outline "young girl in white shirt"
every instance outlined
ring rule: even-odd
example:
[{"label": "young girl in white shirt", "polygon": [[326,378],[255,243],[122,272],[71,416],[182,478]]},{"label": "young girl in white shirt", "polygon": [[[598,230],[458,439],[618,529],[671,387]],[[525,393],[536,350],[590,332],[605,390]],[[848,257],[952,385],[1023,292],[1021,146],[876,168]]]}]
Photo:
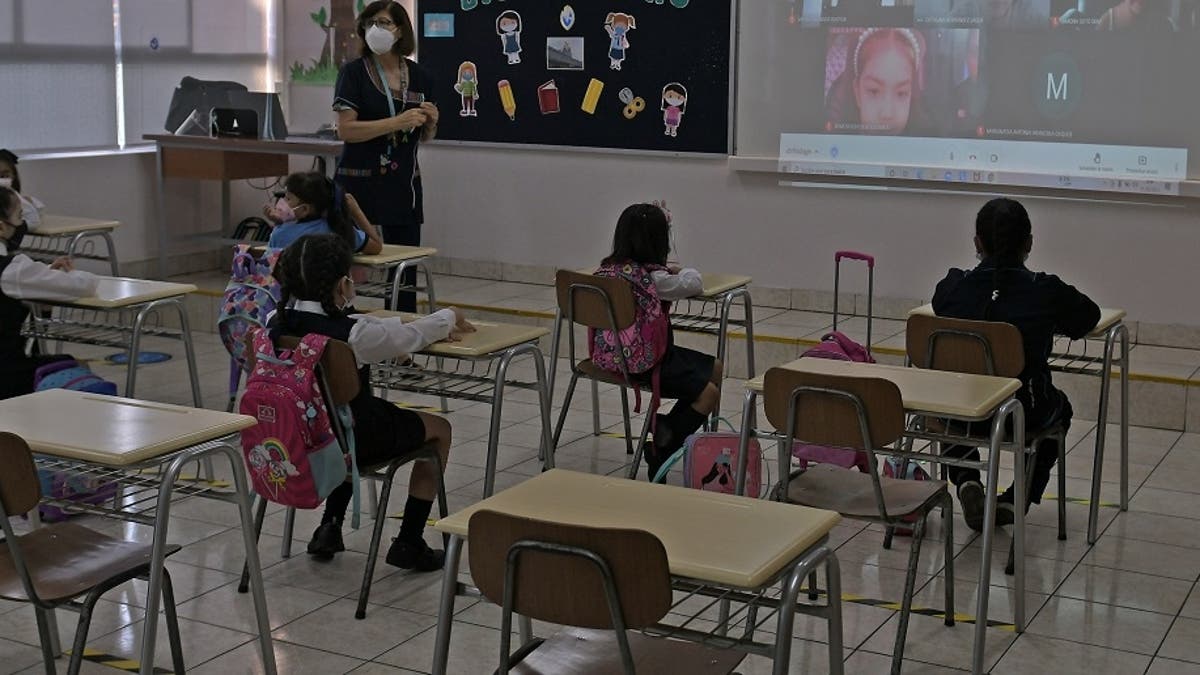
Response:
[{"label": "young girl in white shirt", "polygon": [[[350,275],[352,254],[349,244],[336,234],[303,236],[285,249],[273,271],[282,288],[281,309],[272,323],[272,338],[277,341],[280,336],[302,337],[313,332],[348,343],[355,355],[362,387],[357,397],[351,401],[357,461],[360,466],[378,465],[431,441],[436,443],[444,470],[451,442],[451,426],[444,417],[404,409],[373,395],[370,385],[370,364],[410,355],[439,340],[454,340],[475,329],[457,309],[444,309],[410,322],[358,314],[352,304],[355,298],[354,283]],[[430,548],[422,537],[437,489],[438,477],[429,463],[419,462],[413,468],[400,532],[386,555],[388,565],[425,572],[441,569],[445,552]],[[344,549],[341,527],[354,487],[345,482],[328,496],[322,521],[306,549],[314,558],[328,560]]]},{"label": "young girl in white shirt", "polygon": [[38,367],[48,362],[71,357],[61,355],[42,356],[37,353],[35,344],[29,347],[21,332],[29,313],[26,301],[56,301],[71,300],[95,294],[99,278],[86,271],[75,270],[70,258],[59,258],[49,266],[19,253],[19,247],[29,228],[22,216],[22,200],[17,192],[7,187],[0,187],[0,399],[32,393],[34,374]]}]

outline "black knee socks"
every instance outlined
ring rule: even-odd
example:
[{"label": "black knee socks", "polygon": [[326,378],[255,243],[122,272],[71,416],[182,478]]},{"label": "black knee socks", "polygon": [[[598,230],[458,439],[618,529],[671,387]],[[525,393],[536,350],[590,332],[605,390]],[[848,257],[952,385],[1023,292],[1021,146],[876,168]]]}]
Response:
[{"label": "black knee socks", "polygon": [[433,502],[428,500],[419,499],[410,495],[405,504],[403,520],[399,534],[398,541],[413,543],[422,540],[423,532],[432,510]]},{"label": "black knee socks", "polygon": [[664,458],[678,449],[684,442],[686,438],[702,426],[707,420],[707,416],[694,410],[690,404],[681,401],[676,403],[667,415],[659,415],[656,424],[654,439],[654,445],[657,452]]},{"label": "black knee socks", "polygon": [[340,525],[344,520],[346,512],[353,496],[353,488],[352,484],[348,482],[344,482],[333,490],[326,499],[325,504],[325,509],[321,520],[321,524],[334,522]]}]

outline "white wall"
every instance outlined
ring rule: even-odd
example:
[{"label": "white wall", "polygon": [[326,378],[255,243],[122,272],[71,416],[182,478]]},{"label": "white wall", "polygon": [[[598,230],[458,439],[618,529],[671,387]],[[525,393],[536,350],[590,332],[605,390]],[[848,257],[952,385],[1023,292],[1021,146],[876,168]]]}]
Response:
[{"label": "white wall", "polygon": [[[544,152],[442,145],[425,148],[422,157],[426,202],[425,241],[451,257],[547,266],[580,266],[597,261],[606,251],[618,214],[630,202],[666,198],[675,216],[677,245],[684,260],[702,269],[754,274],[757,285],[786,288],[831,289],[833,250],[858,249],[877,254],[877,295],[926,299],[949,265],[973,265],[973,218],[984,197],[783,188],[772,175],[731,173],[724,160],[698,160],[566,152]],[[1057,273],[1108,306],[1127,307],[1136,320],[1200,325],[1195,296],[1195,257],[1200,250],[1200,218],[1195,210],[1029,199],[1024,199],[1034,221],[1035,249],[1029,265]],[[847,290],[866,290],[854,274],[847,270]]]}]

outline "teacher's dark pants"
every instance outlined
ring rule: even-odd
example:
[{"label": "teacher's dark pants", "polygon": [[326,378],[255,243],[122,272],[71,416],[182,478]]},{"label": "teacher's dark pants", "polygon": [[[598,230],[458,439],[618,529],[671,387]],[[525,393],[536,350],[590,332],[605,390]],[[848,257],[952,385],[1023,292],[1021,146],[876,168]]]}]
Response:
[{"label": "teacher's dark pants", "polygon": [[[421,226],[423,221],[422,192],[421,180],[419,176],[412,180],[413,200],[409,201],[409,179],[400,173],[391,173],[379,176],[363,177],[338,176],[337,180],[346,192],[354,196],[369,221],[380,227],[384,243],[418,247],[421,243]],[[409,291],[402,291],[396,301],[396,307],[399,311],[416,312],[416,293]],[[406,286],[415,286],[417,277],[415,268],[409,268],[404,275],[401,283]]]}]

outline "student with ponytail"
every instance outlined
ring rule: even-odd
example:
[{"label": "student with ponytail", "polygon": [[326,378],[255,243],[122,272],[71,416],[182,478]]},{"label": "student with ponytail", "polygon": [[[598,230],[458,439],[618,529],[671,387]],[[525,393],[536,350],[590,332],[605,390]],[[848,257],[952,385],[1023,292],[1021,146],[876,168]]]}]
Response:
[{"label": "student with ponytail", "polygon": [[[381,464],[429,442],[436,443],[444,470],[451,444],[451,424],[443,417],[404,409],[373,395],[370,385],[370,364],[409,355],[439,340],[455,340],[474,329],[458,309],[445,309],[407,322],[398,317],[384,318],[362,315],[353,308],[354,283],[350,275],[352,253],[349,244],[335,233],[303,236],[284,250],[273,271],[282,288],[281,308],[271,322],[272,338],[277,341],[280,336],[300,337],[314,332],[348,343],[360,367],[361,391],[351,402],[357,461],[362,466]],[[413,467],[401,528],[386,556],[386,563],[406,570],[431,571],[442,568],[444,552],[430,548],[422,537],[439,481],[430,463],[420,462]],[[319,560],[329,560],[344,549],[341,528],[354,488],[346,482],[334,490],[326,500],[324,515],[307,548],[308,554]]]},{"label": "student with ponytail", "polygon": [[[1004,197],[990,200],[977,214],[974,243],[980,263],[972,270],[951,269],[936,289],[932,303],[937,316],[1012,323],[1022,335],[1026,367],[1019,377],[1023,386],[1017,396],[1025,409],[1026,431],[1037,431],[1058,423],[1069,427],[1073,410],[1066,396],[1053,385],[1048,361],[1056,334],[1075,339],[1084,338],[1097,324],[1101,315],[1098,306],[1084,294],[1052,274],[1031,271],[1025,264],[1033,245],[1031,221],[1026,209],[1018,202]],[[983,528],[984,492],[979,471],[951,467],[949,475],[956,486],[967,525],[978,531]],[[1057,441],[1049,438],[1038,445],[1032,464],[1032,488],[1028,496],[1030,503],[1039,503],[1058,455]],[[1014,522],[1014,499],[1011,486],[999,499],[996,522],[999,527]],[[947,448],[944,455],[979,459],[978,450],[964,445]]]}]

